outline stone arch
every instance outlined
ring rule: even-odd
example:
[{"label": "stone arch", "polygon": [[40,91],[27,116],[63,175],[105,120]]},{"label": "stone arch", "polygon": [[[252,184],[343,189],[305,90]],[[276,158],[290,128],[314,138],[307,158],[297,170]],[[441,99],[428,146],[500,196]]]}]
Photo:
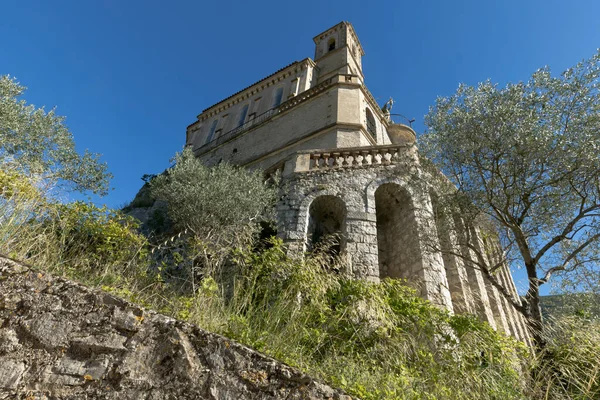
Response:
[{"label": "stone arch", "polygon": [[365,188],[365,212],[375,214],[376,212],[375,191],[381,186],[385,184],[394,184],[400,186],[404,190],[408,192],[411,198],[415,197],[414,196],[413,189],[408,185],[406,181],[401,178],[396,176],[397,177],[389,177],[372,180]]},{"label": "stone arch", "polygon": [[409,279],[419,275],[421,256],[416,217],[411,193],[404,187],[392,182],[379,185],[374,193],[377,227],[377,235],[379,266],[379,274],[381,278],[387,277]]},{"label": "stone arch", "polygon": [[346,226],[347,208],[345,202],[339,197],[332,195],[321,195],[313,199],[308,209],[306,229],[306,241],[308,250],[312,250],[317,245],[325,240],[333,240],[332,244],[328,250],[334,254],[340,254],[345,248]]}]

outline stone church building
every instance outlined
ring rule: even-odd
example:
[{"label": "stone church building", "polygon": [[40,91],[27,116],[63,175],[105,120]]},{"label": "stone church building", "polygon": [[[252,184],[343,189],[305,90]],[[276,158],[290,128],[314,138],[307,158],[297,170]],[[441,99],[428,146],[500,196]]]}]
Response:
[{"label": "stone church building", "polygon": [[[443,230],[443,224],[451,223],[435,213],[439,187],[448,183],[440,173],[432,173],[423,168],[415,142],[416,134],[409,126],[393,123],[390,117],[390,102],[381,108],[366,86],[361,62],[364,52],[353,26],[343,21],[314,37],[315,49],[314,59],[308,58],[294,62],[202,111],[186,130],[186,145],[192,148],[196,156],[208,165],[226,162],[270,172],[281,171],[283,194],[278,205],[278,233],[294,252],[307,251],[324,236],[335,233],[340,238],[338,252],[347,259],[351,275],[376,282],[385,277],[402,278],[419,290],[422,297],[456,313],[474,313],[494,327],[529,343],[529,338],[523,318],[480,270],[470,265],[465,254],[472,250],[459,245],[460,239],[448,232],[462,232],[480,247],[489,246],[478,227],[467,227],[457,230]],[[495,272],[495,277],[515,301],[519,300],[509,269],[505,264]],[[461,225],[460,218],[454,218],[452,224]]]}]

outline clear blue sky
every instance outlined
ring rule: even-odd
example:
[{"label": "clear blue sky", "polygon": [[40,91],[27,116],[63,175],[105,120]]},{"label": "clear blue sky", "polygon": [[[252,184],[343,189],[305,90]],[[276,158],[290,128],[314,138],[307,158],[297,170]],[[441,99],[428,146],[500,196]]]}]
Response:
[{"label": "clear blue sky", "polygon": [[413,2],[321,1],[288,2],[278,1],[121,1],[38,1],[4,1],[0,8],[0,73],[13,75],[28,88],[25,99],[39,106],[58,107],[58,113],[65,116],[79,148],[101,153],[114,176],[111,195],[97,201],[115,207],[130,201],[143,182],[139,179],[145,173],[160,173],[168,166],[170,157],[184,145],[186,127],[203,109],[290,63],[314,55],[312,37],[344,19],[353,24],[366,53],[363,62],[366,84],[381,105],[391,96],[395,99],[394,111],[416,119],[414,126],[418,132],[423,130],[423,117],[437,96],[452,94],[460,82],[471,84],[487,79],[503,84],[526,79],[537,68],[548,65],[557,73],[594,53],[600,45],[600,0],[441,1]]}]

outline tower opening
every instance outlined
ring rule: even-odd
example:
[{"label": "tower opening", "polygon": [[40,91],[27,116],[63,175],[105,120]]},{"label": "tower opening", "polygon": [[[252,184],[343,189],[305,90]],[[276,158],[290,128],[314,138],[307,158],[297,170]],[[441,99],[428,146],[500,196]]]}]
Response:
[{"label": "tower opening", "polygon": [[328,42],[328,51],[331,51],[335,49],[336,47],[336,43],[334,38],[331,38]]},{"label": "tower opening", "polygon": [[387,277],[409,279],[417,273],[416,269],[420,267],[420,253],[414,209],[410,195],[406,190],[394,183],[389,183],[379,186],[375,193],[376,217],[379,264],[379,274],[381,278]]}]

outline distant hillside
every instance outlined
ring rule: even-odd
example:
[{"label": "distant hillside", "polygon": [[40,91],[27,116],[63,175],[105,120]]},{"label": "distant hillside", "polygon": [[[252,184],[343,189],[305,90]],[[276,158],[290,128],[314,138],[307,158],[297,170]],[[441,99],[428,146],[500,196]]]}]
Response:
[{"label": "distant hillside", "polygon": [[580,293],[582,294],[566,294],[541,296],[540,301],[544,318],[553,317],[557,317],[565,315],[586,315],[593,317],[600,318],[600,295],[594,294]]}]

